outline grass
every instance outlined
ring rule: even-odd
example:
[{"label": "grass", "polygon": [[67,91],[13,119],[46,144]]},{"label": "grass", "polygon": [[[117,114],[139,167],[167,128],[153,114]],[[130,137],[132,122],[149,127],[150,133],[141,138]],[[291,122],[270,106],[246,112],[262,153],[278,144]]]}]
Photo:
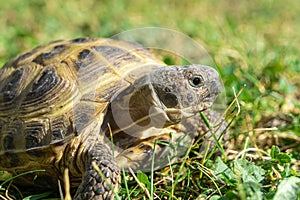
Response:
[{"label": "grass", "polygon": [[[176,164],[155,172],[151,181],[151,175],[139,173],[136,180],[129,174],[124,174],[120,197],[130,199],[147,199],[145,189],[150,191],[149,182],[153,190],[153,198],[164,199],[299,199],[300,129],[300,84],[299,80],[300,68],[299,60],[300,44],[300,8],[296,0],[277,1],[271,0],[237,1],[205,0],[200,2],[193,0],[184,2],[177,0],[169,1],[140,1],[132,2],[112,0],[99,2],[94,0],[62,1],[42,1],[38,0],[24,1],[13,0],[1,2],[0,19],[0,65],[4,64],[12,56],[53,40],[75,38],[80,36],[99,37],[109,37],[126,30],[149,26],[162,27],[177,30],[194,39],[206,49],[220,72],[226,91],[226,105],[235,99],[235,93],[241,90],[246,85],[238,99],[240,108],[238,115],[234,117],[230,127],[230,139],[225,159],[209,157],[200,158],[198,151],[199,144],[195,143],[188,154]],[[136,185],[137,179],[144,187]],[[24,191],[20,191],[26,196],[31,195]],[[5,184],[0,190],[2,196],[1,189],[9,187]],[[9,192],[13,190],[10,186]]]}]

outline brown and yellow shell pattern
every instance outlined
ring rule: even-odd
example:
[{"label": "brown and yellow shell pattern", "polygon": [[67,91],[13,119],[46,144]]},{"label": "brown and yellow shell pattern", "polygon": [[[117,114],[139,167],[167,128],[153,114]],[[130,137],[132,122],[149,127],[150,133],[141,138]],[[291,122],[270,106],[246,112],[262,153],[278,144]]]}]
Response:
[{"label": "brown and yellow shell pattern", "polygon": [[[106,39],[95,39],[82,38],[68,41],[59,41],[53,42],[45,46],[38,47],[30,52],[21,55],[7,63],[3,68],[0,75],[0,129],[1,133],[0,138],[0,152],[14,151],[19,150],[26,150],[44,146],[58,142],[72,134],[77,134],[75,128],[81,128],[80,124],[86,124],[96,112],[101,112],[106,106],[114,92],[122,87],[119,82],[126,72],[145,63],[152,62],[159,62],[149,52],[142,48],[125,42]],[[75,108],[79,112],[74,112]],[[84,108],[84,112],[79,111]]]}]

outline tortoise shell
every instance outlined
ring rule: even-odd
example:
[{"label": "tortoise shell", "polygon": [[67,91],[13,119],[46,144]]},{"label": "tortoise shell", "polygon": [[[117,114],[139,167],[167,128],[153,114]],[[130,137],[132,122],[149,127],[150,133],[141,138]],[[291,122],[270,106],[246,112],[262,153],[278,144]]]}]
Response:
[{"label": "tortoise shell", "polygon": [[102,112],[110,101],[113,94],[122,88],[131,83],[121,84],[121,80],[125,74],[148,63],[157,63],[162,64],[162,62],[153,57],[151,53],[140,46],[121,41],[106,39],[97,39],[82,38],[66,41],[56,41],[44,46],[38,47],[27,53],[18,56],[5,64],[0,74],[0,152],[11,152],[28,150],[49,145],[78,135],[83,127],[94,118],[97,113]]}]

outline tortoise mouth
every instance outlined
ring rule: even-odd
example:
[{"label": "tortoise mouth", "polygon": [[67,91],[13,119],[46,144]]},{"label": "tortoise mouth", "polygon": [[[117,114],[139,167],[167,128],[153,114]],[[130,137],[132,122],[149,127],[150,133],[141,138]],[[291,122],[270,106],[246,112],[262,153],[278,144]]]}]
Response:
[{"label": "tortoise mouth", "polygon": [[208,103],[202,103],[198,105],[193,105],[186,107],[183,106],[178,99],[176,95],[170,93],[166,94],[158,93],[154,90],[152,93],[152,101],[153,107],[149,110],[152,110],[151,114],[149,115],[154,116],[158,114],[156,113],[160,113],[160,120],[164,120],[165,121],[165,125],[175,124],[180,122],[183,118],[188,118],[193,116],[209,107],[211,105]]},{"label": "tortoise mouth", "polygon": [[167,92],[166,92],[158,88],[154,88],[151,93],[152,99],[151,98],[152,110],[156,112],[151,112],[153,117],[155,114],[153,113],[160,113],[161,117],[163,116],[163,120],[165,121],[167,125],[174,124],[180,122],[183,118],[187,118],[195,116],[196,114],[209,108],[213,104],[214,100],[215,100],[214,95],[209,95],[202,97],[197,97],[198,100],[195,100],[195,102],[183,102],[182,97],[179,97],[181,96],[173,93]]},{"label": "tortoise mouth", "polygon": [[196,114],[205,110],[210,107],[210,104],[208,102],[207,105],[203,105],[203,104],[195,106],[193,106],[185,108],[165,108],[164,111],[165,112],[167,117],[167,121],[170,123],[176,123],[180,122],[183,118],[187,118],[195,116]]},{"label": "tortoise mouth", "polygon": [[152,94],[152,103],[153,105],[152,110],[155,110],[155,112],[152,112],[153,116],[156,115],[153,113],[160,113],[160,115],[164,116],[164,121],[165,119],[166,124],[174,124],[180,122],[183,118],[187,118],[195,116],[196,114],[209,108],[212,104],[213,100],[212,101],[209,97],[201,100],[201,102],[187,106],[187,107],[183,106],[181,102],[179,100],[176,95],[172,94],[168,94],[170,98],[166,98],[166,95],[162,95],[158,93],[153,91]]},{"label": "tortoise mouth", "polygon": [[154,95],[153,101],[155,102],[154,105],[160,108],[166,115],[166,120],[170,123],[176,123],[180,122],[183,118],[187,118],[195,116],[197,113],[201,112],[210,108],[215,100],[216,96],[214,95],[210,96],[210,95],[203,97],[200,100],[188,105],[184,105],[184,102],[182,102],[178,99],[176,95],[172,95],[170,99],[168,100],[165,98],[162,99],[157,93],[152,94]]}]

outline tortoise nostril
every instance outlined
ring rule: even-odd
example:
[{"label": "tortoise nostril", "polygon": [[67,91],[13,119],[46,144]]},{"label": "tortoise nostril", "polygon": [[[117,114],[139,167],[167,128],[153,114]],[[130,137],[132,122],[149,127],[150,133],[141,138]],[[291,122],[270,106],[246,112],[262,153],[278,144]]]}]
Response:
[{"label": "tortoise nostril", "polygon": [[165,87],[164,91],[168,93],[171,92],[170,88],[169,87]]}]

